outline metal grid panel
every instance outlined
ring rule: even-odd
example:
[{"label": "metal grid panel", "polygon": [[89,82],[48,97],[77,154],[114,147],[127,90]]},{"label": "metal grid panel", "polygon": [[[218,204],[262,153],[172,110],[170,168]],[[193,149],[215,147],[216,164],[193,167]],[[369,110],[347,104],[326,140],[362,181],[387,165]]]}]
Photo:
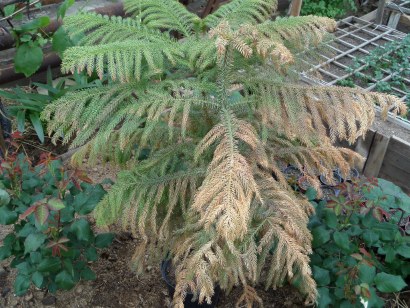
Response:
[{"label": "metal grid panel", "polygon": [[[319,55],[312,59],[306,52],[306,57],[300,57],[307,67],[301,74],[302,80],[310,84],[335,85],[342,80],[354,76],[358,71],[363,77],[354,79],[355,85],[369,91],[374,89],[378,83],[390,80],[401,71],[392,73],[382,69],[383,75],[382,80],[377,80],[367,71],[364,64],[351,73],[346,70],[352,68],[355,62],[363,63],[362,58],[370,54],[371,50],[378,48],[390,42],[401,40],[406,36],[406,34],[391,28],[365,21],[356,17],[350,17],[338,22],[338,29],[335,33],[335,39],[326,44],[326,51],[319,49]],[[403,100],[406,99],[406,92],[396,87],[392,87],[392,92]],[[402,80],[410,88],[410,75]],[[403,119],[407,123],[406,127],[410,128],[410,121]],[[405,2],[410,5],[410,0]]]}]

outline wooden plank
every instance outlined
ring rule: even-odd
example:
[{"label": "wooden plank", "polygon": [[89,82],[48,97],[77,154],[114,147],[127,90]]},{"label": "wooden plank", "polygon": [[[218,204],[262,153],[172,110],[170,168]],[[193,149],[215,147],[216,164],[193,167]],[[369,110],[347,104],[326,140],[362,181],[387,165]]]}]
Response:
[{"label": "wooden plank", "polygon": [[390,138],[380,133],[376,132],[371,145],[368,157],[363,170],[364,175],[368,177],[378,177],[380,169],[383,163],[386,151],[389,144]]},{"label": "wooden plank", "polygon": [[387,26],[392,28],[396,29],[399,22],[402,14],[398,12],[391,12],[389,16]]},{"label": "wooden plank", "polygon": [[380,169],[379,176],[393,182],[404,190],[408,193],[410,193],[410,143],[407,142],[397,137],[393,136],[390,141],[383,163]]},{"label": "wooden plank", "polygon": [[292,16],[299,16],[300,14],[301,9],[303,0],[292,0],[289,15]]},{"label": "wooden plank", "polygon": [[375,23],[377,24],[381,24],[383,20],[384,11],[386,6],[386,0],[379,0],[378,7],[376,14],[376,18]]},{"label": "wooden plank", "polygon": [[375,20],[377,12],[377,10],[373,10],[375,11],[372,11],[367,14],[360,17],[360,19],[361,19],[365,21],[371,22],[371,21]]},{"label": "wooden plank", "polygon": [[395,151],[405,156],[410,160],[410,142],[408,142],[398,137],[394,136],[391,139],[391,145],[389,145],[389,150]]},{"label": "wooden plank", "polygon": [[[374,137],[376,132],[373,130],[368,130],[364,138],[359,138],[354,146],[354,151],[358,153],[363,157],[367,159],[369,155],[371,145],[372,145]],[[357,169],[363,172],[365,161],[360,165],[356,166]]]}]

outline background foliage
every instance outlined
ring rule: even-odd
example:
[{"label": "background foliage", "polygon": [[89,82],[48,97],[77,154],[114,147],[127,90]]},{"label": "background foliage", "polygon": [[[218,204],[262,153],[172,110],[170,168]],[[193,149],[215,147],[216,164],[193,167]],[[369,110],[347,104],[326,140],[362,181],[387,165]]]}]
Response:
[{"label": "background foliage", "polygon": [[332,18],[339,18],[345,16],[349,12],[354,11],[354,13],[357,9],[355,0],[303,0],[303,3],[301,11],[301,15],[311,15],[324,16]]},{"label": "background foliage", "polygon": [[65,171],[61,163],[44,155],[38,166],[31,168],[31,162],[23,155],[13,155],[9,154],[6,159],[1,161],[0,168],[0,224],[7,225],[13,225],[13,230],[3,239],[3,244],[0,248],[0,261],[12,257],[11,266],[17,269],[17,274],[14,284],[14,292],[19,296],[25,294],[32,284],[38,288],[54,292],[58,289],[68,290],[81,280],[92,280],[96,278],[96,274],[89,268],[89,263],[98,260],[98,249],[107,247],[113,239],[114,235],[109,233],[103,233],[95,235],[88,220],[83,216],[91,213],[106,192],[101,185],[92,185],[86,175],[79,171]]},{"label": "background foliage", "polygon": [[[327,307],[331,305],[342,307],[363,307],[363,301],[368,303],[368,307],[384,307],[384,300],[378,296],[377,292],[384,293],[398,292],[407,286],[405,281],[410,274],[410,243],[409,236],[410,197],[394,184],[382,179],[373,180],[369,182],[364,178],[350,183],[346,182],[339,186],[340,191],[338,197],[334,197],[328,202],[323,201],[317,202],[311,201],[315,208],[317,214],[312,217],[309,226],[313,235],[313,254],[311,258],[313,274],[318,286],[319,296],[318,307]],[[312,199],[316,196],[312,190],[306,194]]]}]

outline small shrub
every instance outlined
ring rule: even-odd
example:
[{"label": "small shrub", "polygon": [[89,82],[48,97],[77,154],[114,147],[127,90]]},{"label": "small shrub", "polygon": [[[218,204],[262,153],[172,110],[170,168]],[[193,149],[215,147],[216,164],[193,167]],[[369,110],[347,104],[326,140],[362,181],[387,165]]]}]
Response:
[{"label": "small shrub", "polygon": [[70,289],[81,280],[93,280],[96,276],[87,263],[98,260],[97,249],[107,247],[113,239],[113,234],[107,233],[95,235],[92,230],[90,224],[83,215],[89,214],[106,193],[101,185],[92,185],[90,180],[79,171],[66,172],[60,161],[51,160],[49,156],[45,156],[37,167],[33,167],[24,155],[10,155],[0,164],[0,224],[14,226],[13,230],[3,239],[3,244],[0,248],[0,261],[12,257],[11,267],[16,268],[18,273],[14,283],[15,293],[20,296],[26,293],[32,283],[37,287],[54,292],[58,289]]},{"label": "small shrub", "polygon": [[[410,274],[410,244],[406,235],[409,231],[405,222],[410,214],[410,197],[403,193],[400,188],[388,181],[379,179],[371,181],[357,180],[352,183],[343,183],[340,187],[340,195],[327,203],[323,201],[319,202],[311,201],[316,210],[316,215],[312,217],[309,226],[313,236],[311,263],[314,278],[318,286],[319,296],[318,307],[326,307],[330,304],[339,307],[362,307],[361,302],[368,302],[368,307],[384,307],[384,301],[377,295],[377,291],[383,293],[400,292],[406,285],[405,280]],[[315,197],[310,191],[310,199]]]},{"label": "small shrub", "polygon": [[332,18],[337,18],[342,17],[350,11],[357,11],[356,4],[354,0],[319,0],[321,1],[313,0],[305,0],[302,7],[301,14],[304,15],[311,15],[324,16]]}]

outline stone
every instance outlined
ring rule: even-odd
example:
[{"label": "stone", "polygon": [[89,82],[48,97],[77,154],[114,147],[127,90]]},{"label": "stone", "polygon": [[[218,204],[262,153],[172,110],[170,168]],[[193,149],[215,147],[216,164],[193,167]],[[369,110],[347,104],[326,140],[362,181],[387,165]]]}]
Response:
[{"label": "stone", "polygon": [[8,273],[5,268],[4,269],[1,265],[0,267],[0,278],[5,277],[6,277]]},{"label": "stone", "polygon": [[50,306],[55,304],[57,300],[55,296],[50,295],[46,296],[42,301],[42,304],[46,306]]},{"label": "stone", "polygon": [[12,290],[8,287],[4,287],[1,292],[1,296],[3,297],[7,297],[5,296]]},{"label": "stone", "polygon": [[33,294],[32,293],[28,293],[24,296],[24,300],[28,302],[32,300],[33,298]]},{"label": "stone", "polygon": [[10,296],[9,300],[8,301],[8,306],[11,307],[16,307],[18,304],[18,299],[14,296]]},{"label": "stone", "polygon": [[82,293],[83,293],[83,287],[82,286],[78,286],[75,291],[77,295],[78,293],[78,295]]}]

